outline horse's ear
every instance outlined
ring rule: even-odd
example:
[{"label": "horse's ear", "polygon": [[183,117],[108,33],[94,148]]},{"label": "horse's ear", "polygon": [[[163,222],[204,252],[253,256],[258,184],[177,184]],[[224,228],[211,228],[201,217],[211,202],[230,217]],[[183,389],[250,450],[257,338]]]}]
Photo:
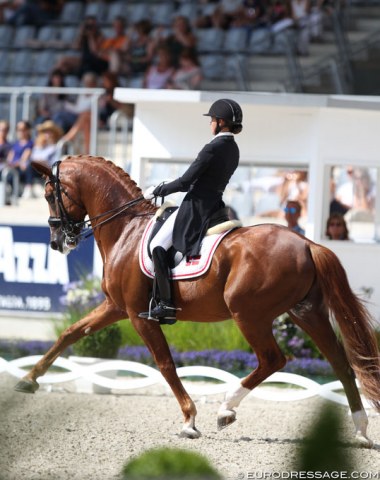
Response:
[{"label": "horse's ear", "polygon": [[36,161],[32,161],[31,164],[34,169],[44,177],[47,178],[51,178],[52,175],[52,171],[50,167],[46,162]]}]

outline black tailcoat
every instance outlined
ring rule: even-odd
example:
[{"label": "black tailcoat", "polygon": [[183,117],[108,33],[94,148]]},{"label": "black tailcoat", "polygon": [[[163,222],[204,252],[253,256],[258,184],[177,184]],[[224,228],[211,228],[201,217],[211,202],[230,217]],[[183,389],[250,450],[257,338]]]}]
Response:
[{"label": "black tailcoat", "polygon": [[201,241],[208,228],[210,216],[225,206],[222,197],[226,186],[239,163],[239,149],[231,133],[222,133],[217,136],[200,151],[196,159],[181,177],[171,182],[162,185],[156,188],[155,193],[162,197],[179,191],[188,192],[180,205],[173,232],[173,247],[185,255],[193,256],[199,253]]}]

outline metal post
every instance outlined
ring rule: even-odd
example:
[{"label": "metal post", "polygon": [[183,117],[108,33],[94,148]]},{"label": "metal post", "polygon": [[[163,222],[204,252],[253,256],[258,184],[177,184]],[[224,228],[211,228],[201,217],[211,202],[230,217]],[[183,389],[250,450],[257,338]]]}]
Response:
[{"label": "metal post", "polygon": [[90,144],[90,152],[89,150],[90,155],[96,155],[97,149],[98,117],[98,105],[99,95],[94,94],[91,99],[91,121]]},{"label": "metal post", "polygon": [[113,159],[115,155],[115,148],[117,141],[117,132],[118,124],[121,124],[122,150],[122,155],[124,163],[124,169],[127,170],[128,168],[127,151],[129,131],[129,118],[124,112],[120,110],[116,110],[111,116],[109,121],[110,133],[109,131],[108,150],[108,155],[110,159]]}]

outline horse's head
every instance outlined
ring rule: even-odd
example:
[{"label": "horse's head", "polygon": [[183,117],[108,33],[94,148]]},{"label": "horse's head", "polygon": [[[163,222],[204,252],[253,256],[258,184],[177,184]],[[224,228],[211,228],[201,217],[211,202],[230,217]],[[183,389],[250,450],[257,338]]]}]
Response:
[{"label": "horse's head", "polygon": [[50,245],[52,249],[58,250],[62,253],[67,254],[77,246],[80,236],[80,232],[84,225],[84,219],[86,215],[86,211],[84,207],[77,198],[76,193],[73,188],[74,184],[66,174],[63,182],[61,181],[60,174],[60,168],[61,162],[56,162],[51,169],[47,164],[33,161],[32,167],[46,179],[45,188],[45,198],[48,202],[50,215],[48,221],[50,229]]}]

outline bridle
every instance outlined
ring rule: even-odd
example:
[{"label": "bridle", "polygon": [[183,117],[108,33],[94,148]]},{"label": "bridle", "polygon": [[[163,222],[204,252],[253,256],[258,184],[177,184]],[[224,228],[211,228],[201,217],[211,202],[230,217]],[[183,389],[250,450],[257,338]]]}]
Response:
[{"label": "bridle", "polygon": [[[86,213],[86,209],[73,198],[69,194],[62,184],[59,177],[59,168],[62,161],[56,161],[52,167],[52,173],[45,185],[52,184],[54,188],[55,198],[55,202],[58,212],[58,216],[49,216],[48,223],[51,228],[60,228],[65,237],[66,242],[75,243],[82,239],[87,238],[93,234],[95,228],[98,228],[123,213],[130,208],[144,200],[143,194],[139,197],[89,219],[81,221],[77,221],[71,217],[64,205],[63,196],[67,197],[70,201]],[[93,227],[91,223],[108,215],[111,215],[98,223]],[[135,216],[151,215],[151,213],[143,213],[141,214],[135,214]],[[75,233],[78,229],[80,233]],[[85,226],[86,230],[82,231]]]}]

